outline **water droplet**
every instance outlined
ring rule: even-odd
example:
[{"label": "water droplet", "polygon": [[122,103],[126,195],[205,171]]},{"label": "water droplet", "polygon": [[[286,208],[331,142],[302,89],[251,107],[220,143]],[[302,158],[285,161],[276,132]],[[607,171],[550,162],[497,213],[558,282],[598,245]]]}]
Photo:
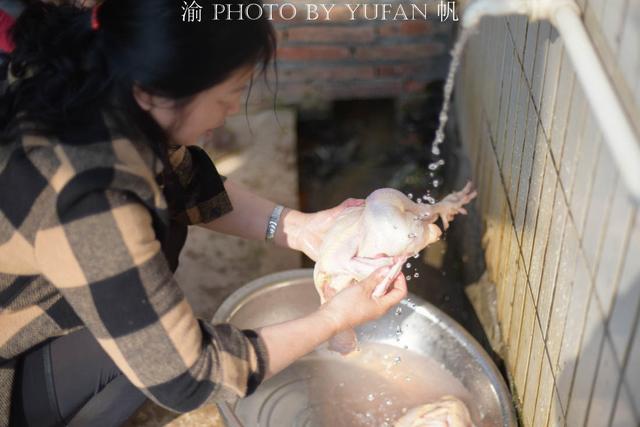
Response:
[{"label": "water droplet", "polygon": [[399,364],[401,362],[401,358],[400,356],[396,356],[393,360],[395,364]]},{"label": "water droplet", "polygon": [[403,332],[401,328],[401,326],[397,326],[395,334],[397,335],[395,336],[400,336],[404,333]]},{"label": "water droplet", "polygon": [[416,203],[421,204],[422,203],[422,199],[418,199],[417,198]]},{"label": "water droplet", "polygon": [[385,404],[388,406],[390,406],[394,403],[389,399],[388,398],[385,402]]},{"label": "water droplet", "polygon": [[431,197],[427,197],[426,201],[430,204],[434,204],[436,203],[435,199]]},{"label": "water droplet", "polygon": [[418,272],[415,272],[413,276],[415,278],[419,278],[420,276]]},{"label": "water droplet", "polygon": [[417,253],[412,257],[415,259],[417,259],[419,256],[419,254]]},{"label": "water droplet", "polygon": [[406,281],[410,281],[411,279],[411,277],[412,276],[408,275],[405,277]]},{"label": "water droplet", "polygon": [[412,193],[408,193],[407,197],[410,199],[414,198],[413,197],[413,194]]},{"label": "water droplet", "polygon": [[376,397],[372,394],[370,394],[367,396],[367,400],[369,401],[373,401],[375,398]]},{"label": "water droplet", "polygon": [[436,156],[440,155],[440,149],[436,146],[434,145],[432,148],[432,154],[436,155]]},{"label": "water droplet", "polygon": [[407,263],[406,266],[406,268],[411,268],[411,263]]},{"label": "water droplet", "polygon": [[402,314],[402,307],[397,307],[397,309],[395,311],[395,315],[397,316],[401,314]]},{"label": "water droplet", "polygon": [[440,185],[440,181],[436,179],[436,180],[433,181],[433,186],[434,188],[438,188]]}]

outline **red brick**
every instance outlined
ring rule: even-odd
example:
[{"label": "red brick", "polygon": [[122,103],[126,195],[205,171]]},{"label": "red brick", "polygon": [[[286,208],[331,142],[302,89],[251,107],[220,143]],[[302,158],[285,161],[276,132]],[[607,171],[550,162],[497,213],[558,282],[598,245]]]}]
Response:
[{"label": "red brick", "polygon": [[396,77],[403,76],[421,71],[425,67],[421,64],[383,64],[375,67],[375,74],[380,77]]},{"label": "red brick", "polygon": [[327,85],[322,88],[323,92],[332,99],[365,98],[375,98],[395,96],[403,92],[401,81],[377,81],[367,80],[360,84],[340,85]]},{"label": "red brick", "polygon": [[449,58],[444,56],[437,56],[431,59],[408,63],[384,64],[376,65],[374,68],[374,72],[377,77],[385,78],[396,77],[400,77],[409,75],[414,76],[416,75],[423,76],[422,80],[431,80],[448,71],[448,64]]},{"label": "red brick", "polygon": [[383,37],[396,36],[413,36],[424,35],[432,33],[433,27],[430,22],[422,20],[416,20],[414,21],[406,21],[383,23],[378,28],[378,34]]},{"label": "red brick", "polygon": [[348,58],[351,56],[350,51],[346,47],[334,46],[299,46],[301,47],[286,46],[278,49],[277,54],[279,60],[288,61],[325,60],[338,60]]},{"label": "red brick", "polygon": [[404,92],[411,93],[415,93],[424,91],[426,84],[425,82],[421,82],[413,80],[408,80],[403,83],[403,88]]},{"label": "red brick", "polygon": [[307,81],[326,81],[364,79],[373,79],[375,75],[374,67],[370,66],[356,66],[305,66],[304,68],[288,69],[281,69],[279,72],[280,81],[284,82]]},{"label": "red brick", "polygon": [[343,26],[331,26],[325,25],[311,24],[307,26],[287,29],[287,40],[297,42],[349,42],[360,43],[373,41],[375,37],[373,26],[354,25],[349,27]]},{"label": "red brick", "polygon": [[279,83],[277,97],[279,98],[290,99],[294,98],[298,95],[306,95],[315,94],[319,90],[311,84],[307,83],[288,83],[284,82],[280,84]]},{"label": "red brick", "polygon": [[432,57],[443,52],[445,48],[443,43],[433,42],[427,42],[423,43],[403,43],[391,45],[364,47],[355,47],[354,57],[359,60],[418,60]]},{"label": "red brick", "polygon": [[323,100],[348,99],[368,99],[386,97],[393,97],[404,94],[402,82],[399,80],[367,81],[359,83],[347,83],[337,82],[317,84],[311,83],[284,83],[278,86],[277,101],[280,103],[296,103],[313,101],[314,99]]},{"label": "red brick", "polygon": [[285,30],[280,29],[276,29],[275,34],[276,32],[277,46],[282,46],[282,44],[286,42],[287,36],[287,31]]}]

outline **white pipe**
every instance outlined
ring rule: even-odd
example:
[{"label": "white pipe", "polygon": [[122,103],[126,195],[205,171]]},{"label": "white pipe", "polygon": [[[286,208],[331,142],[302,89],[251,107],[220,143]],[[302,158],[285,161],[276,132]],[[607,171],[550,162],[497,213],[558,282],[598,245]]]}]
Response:
[{"label": "white pipe", "polygon": [[598,123],[614,160],[629,191],[636,201],[640,201],[640,144],[629,119],[597,54],[580,17],[580,10],[573,0],[477,0],[466,8],[463,18],[463,27],[470,28],[478,24],[482,16],[490,16],[519,14],[526,15],[534,19],[547,19],[553,24],[562,38],[567,52],[572,61],[576,74]]}]

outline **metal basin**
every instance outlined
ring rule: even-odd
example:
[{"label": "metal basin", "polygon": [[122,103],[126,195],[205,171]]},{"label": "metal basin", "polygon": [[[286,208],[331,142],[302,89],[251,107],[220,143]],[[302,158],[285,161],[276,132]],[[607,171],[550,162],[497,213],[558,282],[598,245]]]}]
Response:
[{"label": "metal basin", "polygon": [[[262,384],[254,394],[236,402],[220,405],[222,415],[229,427],[376,426],[390,425],[408,409],[437,399],[445,394],[455,395],[468,405],[476,427],[517,426],[510,394],[500,374],[487,354],[473,338],[452,319],[429,303],[413,295],[409,296],[382,318],[357,329],[360,350],[345,357],[321,347]],[[234,293],[223,303],[214,316],[214,322],[229,322],[241,328],[254,328],[303,316],[315,310],[319,304],[310,270],[295,270],[269,275],[251,282]]]}]

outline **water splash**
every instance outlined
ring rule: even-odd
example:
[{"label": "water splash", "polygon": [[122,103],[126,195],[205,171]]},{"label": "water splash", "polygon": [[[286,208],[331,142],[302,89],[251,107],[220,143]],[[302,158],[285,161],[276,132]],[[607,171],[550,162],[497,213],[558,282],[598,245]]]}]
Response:
[{"label": "water splash", "polygon": [[[442,166],[446,163],[445,162],[443,159],[440,159],[436,161],[429,164],[428,169],[431,171],[436,171]],[[426,197],[425,195],[423,198]]]}]

